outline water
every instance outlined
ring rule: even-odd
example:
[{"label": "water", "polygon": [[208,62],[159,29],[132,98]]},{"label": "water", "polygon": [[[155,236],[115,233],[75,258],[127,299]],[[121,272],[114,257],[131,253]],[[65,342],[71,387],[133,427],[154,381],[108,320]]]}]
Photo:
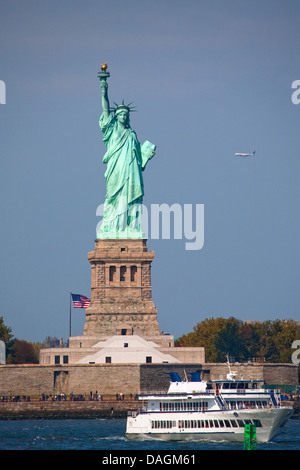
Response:
[{"label": "water", "polygon": [[[243,443],[231,443],[167,442],[156,440],[130,441],[125,437],[126,420],[108,420],[94,419],[92,420],[42,420],[0,421],[0,450],[88,450],[123,451],[146,450],[188,451],[211,450],[243,450]],[[257,450],[300,450],[300,420],[294,419],[288,421],[281,434],[272,443],[257,444]]]}]

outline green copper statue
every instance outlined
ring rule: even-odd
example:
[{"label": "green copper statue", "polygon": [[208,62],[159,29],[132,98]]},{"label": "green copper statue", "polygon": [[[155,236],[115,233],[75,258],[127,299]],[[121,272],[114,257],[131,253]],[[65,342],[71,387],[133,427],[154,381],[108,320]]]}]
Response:
[{"label": "green copper statue", "polygon": [[101,66],[101,70],[98,74],[100,81],[102,93],[102,105],[103,111],[99,122],[103,135],[103,140],[107,149],[102,162],[108,165],[105,174],[107,192],[105,199],[102,225],[97,233],[97,239],[110,238],[144,238],[141,221],[142,202],[144,193],[143,179],[142,172],[145,168],[147,163],[155,154],[155,145],[147,141],[141,146],[135,132],[131,129],[129,120],[131,107],[122,103],[114,108],[110,108],[108,96],[108,88],[107,79],[110,74],[106,71],[107,65],[106,63]]}]

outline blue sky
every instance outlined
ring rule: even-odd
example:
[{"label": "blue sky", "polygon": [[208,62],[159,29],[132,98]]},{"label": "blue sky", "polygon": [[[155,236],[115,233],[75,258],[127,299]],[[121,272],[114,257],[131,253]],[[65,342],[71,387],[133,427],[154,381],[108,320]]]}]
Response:
[{"label": "blue sky", "polygon": [[[104,203],[105,191],[103,156],[105,149],[98,123],[101,110],[101,94],[97,73],[104,60],[110,65],[109,93],[111,101],[134,102],[139,111],[131,116],[131,124],[141,142],[147,139],[157,145],[157,154],[144,172],[145,204],[205,204],[205,240],[203,248],[197,251],[185,251],[185,240],[148,240],[148,248],[156,252],[152,268],[153,299],[157,307],[160,329],[178,336],[189,332],[199,322],[208,317],[231,316],[244,320],[299,319],[300,230],[299,139],[300,106],[292,103],[292,81],[300,79],[299,39],[300,2],[296,0],[230,1],[210,0],[94,1],[0,0],[0,79],[6,83],[6,105],[0,105],[0,185],[1,197],[0,266],[1,316],[17,338],[42,342],[46,336],[69,337],[69,292],[90,296],[90,267],[86,254],[94,249],[97,205]],[[76,309],[72,311],[72,335],[82,335],[85,319],[84,310]],[[247,159],[234,157],[235,152],[254,151],[257,156]]]}]

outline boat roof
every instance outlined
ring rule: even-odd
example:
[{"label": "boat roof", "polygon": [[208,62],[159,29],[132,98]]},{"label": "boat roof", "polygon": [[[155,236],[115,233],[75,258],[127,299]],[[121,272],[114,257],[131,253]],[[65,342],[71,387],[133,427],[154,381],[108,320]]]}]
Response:
[{"label": "boat roof", "polygon": [[242,379],[236,379],[228,378],[226,379],[213,380],[210,382],[217,383],[224,383],[222,382],[231,383],[258,383],[265,382],[265,380],[261,379],[250,379],[246,380]]},{"label": "boat roof", "polygon": [[[237,382],[242,383],[265,383],[265,380],[261,379],[250,379],[246,380],[242,379],[237,379],[232,377],[228,377],[224,379],[214,380],[209,381],[209,382],[214,383],[233,383]],[[201,370],[197,370],[199,371],[191,372],[191,377],[190,382],[201,382]],[[177,372],[169,372],[170,378],[171,378],[171,382],[182,382],[181,378]]]}]

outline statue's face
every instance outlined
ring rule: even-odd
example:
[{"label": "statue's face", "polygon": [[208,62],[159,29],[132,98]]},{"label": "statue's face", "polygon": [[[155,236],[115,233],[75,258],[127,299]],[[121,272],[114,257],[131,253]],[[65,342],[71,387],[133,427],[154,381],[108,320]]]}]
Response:
[{"label": "statue's face", "polygon": [[118,112],[116,116],[116,118],[121,124],[126,125],[128,121],[129,117],[129,114],[127,110],[123,110],[119,112]]}]

